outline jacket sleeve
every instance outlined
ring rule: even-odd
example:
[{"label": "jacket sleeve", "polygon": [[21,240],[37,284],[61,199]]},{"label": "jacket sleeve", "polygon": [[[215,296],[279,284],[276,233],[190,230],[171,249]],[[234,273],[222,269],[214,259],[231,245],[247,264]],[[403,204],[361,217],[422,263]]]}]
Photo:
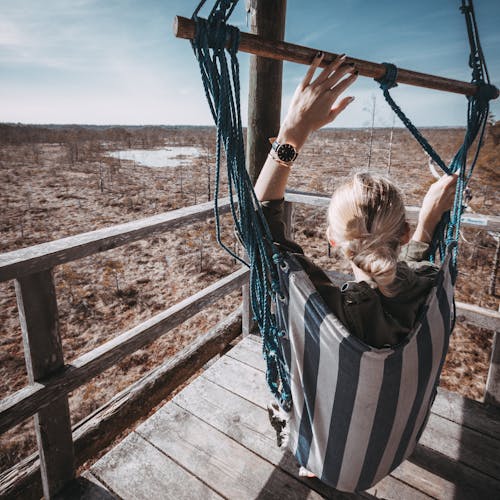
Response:
[{"label": "jacket sleeve", "polygon": [[303,248],[293,240],[286,237],[287,232],[288,229],[285,222],[284,213],[284,199],[279,200],[265,201],[260,204],[264,215],[269,227],[273,240],[282,250],[294,253],[304,254]]},{"label": "jacket sleeve", "polygon": [[409,262],[414,262],[429,261],[429,254],[430,246],[428,243],[412,240],[407,244],[402,246],[399,257],[399,260]]}]

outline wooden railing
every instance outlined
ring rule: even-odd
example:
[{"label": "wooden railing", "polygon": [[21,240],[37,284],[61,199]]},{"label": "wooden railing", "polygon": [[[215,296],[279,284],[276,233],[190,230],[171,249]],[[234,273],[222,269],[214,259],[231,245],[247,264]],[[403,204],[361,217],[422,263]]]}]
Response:
[{"label": "wooden railing", "polygon": [[[17,424],[34,415],[39,452],[30,456],[0,476],[0,497],[22,493],[23,498],[39,497],[42,491],[46,498],[51,498],[74,477],[76,468],[111,443],[113,439],[166,397],[212,358],[223,351],[241,332],[248,333],[253,329],[248,297],[248,270],[243,268],[79,357],[69,364],[64,363],[58,320],[57,302],[52,270],[55,266],[88,256],[210,217],[213,213],[213,203],[206,203],[131,222],[74,236],[0,255],[0,281],[14,279],[29,379],[29,385],[0,401],[0,432],[4,432]],[[68,394],[137,350],[144,347],[182,323],[201,310],[243,285],[243,306],[216,327],[119,394],[72,428],[70,421]],[[475,325],[496,331],[500,330],[500,313],[466,304],[458,304],[459,317]],[[328,203],[328,198],[304,193],[291,192],[286,195],[286,211],[290,229],[294,202],[321,207]],[[490,402],[496,402],[498,397],[498,348],[495,344],[489,386]],[[500,230],[500,218],[477,215],[479,223],[463,222],[484,229]],[[229,210],[228,200],[220,200],[221,214]],[[408,217],[413,220],[419,210],[408,206]]]},{"label": "wooden railing", "polygon": [[[116,436],[157,404],[216,355],[222,352],[241,332],[241,310],[234,313],[219,325],[122,393],[71,429],[68,394],[137,350],[146,346],[211,304],[244,285],[248,278],[248,271],[244,267],[76,359],[69,364],[64,363],[59,327],[56,294],[52,271],[55,266],[174,229],[181,225],[203,220],[213,215],[213,203],[206,203],[62,239],[7,253],[0,256],[0,282],[14,278],[28,374],[29,385],[0,401],[0,432],[4,432],[34,414],[39,453],[31,456],[0,476],[0,497],[22,493],[23,498],[40,497],[42,490],[46,498],[51,498],[74,477],[75,469],[113,441]],[[228,200],[220,200],[221,214],[229,210]]]}]

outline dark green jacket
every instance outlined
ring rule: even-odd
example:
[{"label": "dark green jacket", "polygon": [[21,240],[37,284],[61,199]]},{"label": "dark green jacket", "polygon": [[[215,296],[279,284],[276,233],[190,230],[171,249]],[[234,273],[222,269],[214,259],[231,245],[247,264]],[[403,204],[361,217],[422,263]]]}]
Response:
[{"label": "dark green jacket", "polygon": [[263,202],[262,207],[274,240],[281,250],[292,253],[301,263],[316,288],[331,310],[351,333],[371,346],[378,347],[398,344],[411,330],[434,282],[438,267],[427,261],[429,245],[425,243],[412,241],[401,250],[396,279],[401,281],[400,294],[391,298],[385,296],[366,282],[348,281],[340,287],[334,285],[325,272],[304,255],[303,249],[296,242],[285,237],[286,229],[283,215],[284,211],[284,200]]}]

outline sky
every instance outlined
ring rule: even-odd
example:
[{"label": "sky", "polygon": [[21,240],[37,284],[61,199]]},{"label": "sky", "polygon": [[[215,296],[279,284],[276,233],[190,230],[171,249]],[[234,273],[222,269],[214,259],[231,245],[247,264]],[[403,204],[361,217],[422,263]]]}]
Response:
[{"label": "sky", "polygon": [[[190,17],[198,0],[0,0],[0,122],[38,123],[208,125],[212,122],[195,59],[188,41],[175,38],[172,29],[175,14]],[[460,0],[288,0],[285,39],[290,42],[376,62],[388,61],[404,68],[468,81],[471,75],[467,64],[469,52],[464,18],[459,9]],[[401,85],[393,91],[393,96],[417,126],[463,126],[466,122],[466,99],[462,96]],[[356,101],[334,123],[340,127],[365,127],[371,123],[371,109],[375,99],[376,126],[392,126],[393,116],[374,80],[361,77],[349,91]],[[475,0],[475,8],[478,25],[492,83],[500,88],[500,0]],[[306,66],[285,62],[281,113],[285,113],[295,88],[305,74]],[[249,56],[240,53],[242,114],[246,124]],[[245,0],[240,1],[230,21],[244,31],[249,31],[246,21]],[[500,102],[493,102],[491,108],[496,120],[500,120]]]}]

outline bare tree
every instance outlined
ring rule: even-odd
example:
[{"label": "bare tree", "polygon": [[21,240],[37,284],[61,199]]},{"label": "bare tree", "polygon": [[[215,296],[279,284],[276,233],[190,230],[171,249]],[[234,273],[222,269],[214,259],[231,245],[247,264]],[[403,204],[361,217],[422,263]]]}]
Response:
[{"label": "bare tree", "polygon": [[99,187],[102,194],[104,191],[104,179],[102,163],[103,162],[99,161]]},{"label": "bare tree", "polygon": [[393,141],[394,131],[395,119],[395,115],[393,112],[392,118],[392,122],[390,136],[389,144],[388,161],[388,174],[390,174],[391,167],[392,163],[392,151]]},{"label": "bare tree", "polygon": [[374,129],[374,125],[376,110],[376,98],[375,94],[372,94],[371,99],[371,107],[367,109],[370,111],[371,115],[371,123],[370,134],[369,145],[368,160],[368,164],[367,168],[370,169],[371,165],[372,152],[373,142]]}]

